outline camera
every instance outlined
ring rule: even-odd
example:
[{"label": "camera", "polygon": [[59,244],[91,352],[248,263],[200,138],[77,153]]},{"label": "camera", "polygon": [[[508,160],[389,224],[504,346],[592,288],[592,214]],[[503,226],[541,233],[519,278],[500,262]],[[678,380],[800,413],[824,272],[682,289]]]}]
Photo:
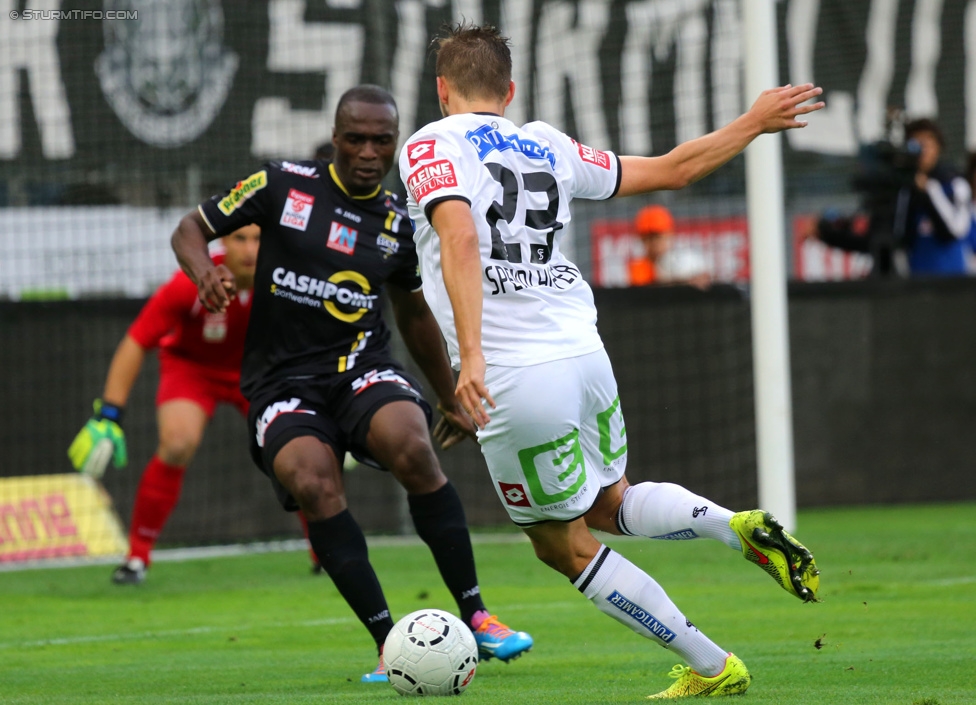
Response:
[{"label": "camera", "polygon": [[899,190],[903,187],[913,185],[918,170],[921,148],[917,141],[909,139],[904,146],[897,146],[890,141],[884,140],[866,144],[860,148],[858,160],[858,170],[853,180],[853,188],[868,200],[880,199],[893,201]]},{"label": "camera", "polygon": [[887,139],[862,145],[859,152],[857,170],[852,182],[853,189],[861,195],[860,217],[847,218],[825,213],[818,223],[818,235],[823,242],[844,249],[870,253],[874,262],[872,272],[873,276],[885,276],[900,273],[895,253],[906,246],[904,227],[896,215],[900,191],[914,184],[921,154],[921,146],[914,140],[909,140],[901,147]]}]

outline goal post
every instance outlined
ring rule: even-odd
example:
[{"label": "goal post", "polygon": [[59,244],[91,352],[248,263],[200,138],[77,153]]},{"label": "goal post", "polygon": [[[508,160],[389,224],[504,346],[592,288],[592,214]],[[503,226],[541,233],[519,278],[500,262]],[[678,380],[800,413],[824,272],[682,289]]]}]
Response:
[{"label": "goal post", "polygon": [[[781,134],[763,135],[746,149],[747,212],[750,244],[751,311],[755,397],[759,504],[776,515],[780,522],[791,531],[796,526],[796,515],[788,313],[786,282],[784,177]],[[776,0],[750,0],[742,3],[743,21],[742,25],[745,65],[745,106],[749,105],[761,91],[779,84],[776,24]]]}]

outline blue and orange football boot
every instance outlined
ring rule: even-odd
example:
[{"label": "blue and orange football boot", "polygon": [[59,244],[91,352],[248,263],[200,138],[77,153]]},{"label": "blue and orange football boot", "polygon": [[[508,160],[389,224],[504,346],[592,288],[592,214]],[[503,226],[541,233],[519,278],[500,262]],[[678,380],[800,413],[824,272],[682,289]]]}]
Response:
[{"label": "blue and orange football boot", "polygon": [[516,632],[498,620],[497,616],[491,614],[483,620],[477,628],[472,631],[478,645],[480,661],[486,661],[492,658],[497,658],[505,662],[519,657],[533,647],[533,639],[529,634],[520,631]]},{"label": "blue and orange football boot", "polygon": [[372,672],[365,674],[361,677],[361,682],[366,683],[389,683],[389,678],[387,674],[383,657],[383,648],[381,645],[379,652],[379,658],[377,667]]}]

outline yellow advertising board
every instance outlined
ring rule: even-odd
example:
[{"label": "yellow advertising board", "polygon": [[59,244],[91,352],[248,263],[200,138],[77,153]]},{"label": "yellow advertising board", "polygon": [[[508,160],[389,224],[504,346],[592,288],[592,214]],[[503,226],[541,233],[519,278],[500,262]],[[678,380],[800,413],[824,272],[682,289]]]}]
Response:
[{"label": "yellow advertising board", "polygon": [[5,563],[69,557],[124,555],[127,549],[127,539],[109,496],[97,481],[85,474],[67,474],[0,478],[0,563]]}]

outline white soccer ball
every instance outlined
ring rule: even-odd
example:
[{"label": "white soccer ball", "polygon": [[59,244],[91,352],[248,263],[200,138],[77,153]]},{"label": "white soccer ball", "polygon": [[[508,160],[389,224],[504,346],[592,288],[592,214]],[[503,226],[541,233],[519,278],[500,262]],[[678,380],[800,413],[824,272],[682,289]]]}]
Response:
[{"label": "white soccer ball", "polygon": [[460,619],[445,611],[434,609],[425,609],[408,614],[397,622],[385,641],[383,658],[390,683],[401,695],[460,695],[474,678],[478,660],[478,649],[476,641],[470,630]]}]

